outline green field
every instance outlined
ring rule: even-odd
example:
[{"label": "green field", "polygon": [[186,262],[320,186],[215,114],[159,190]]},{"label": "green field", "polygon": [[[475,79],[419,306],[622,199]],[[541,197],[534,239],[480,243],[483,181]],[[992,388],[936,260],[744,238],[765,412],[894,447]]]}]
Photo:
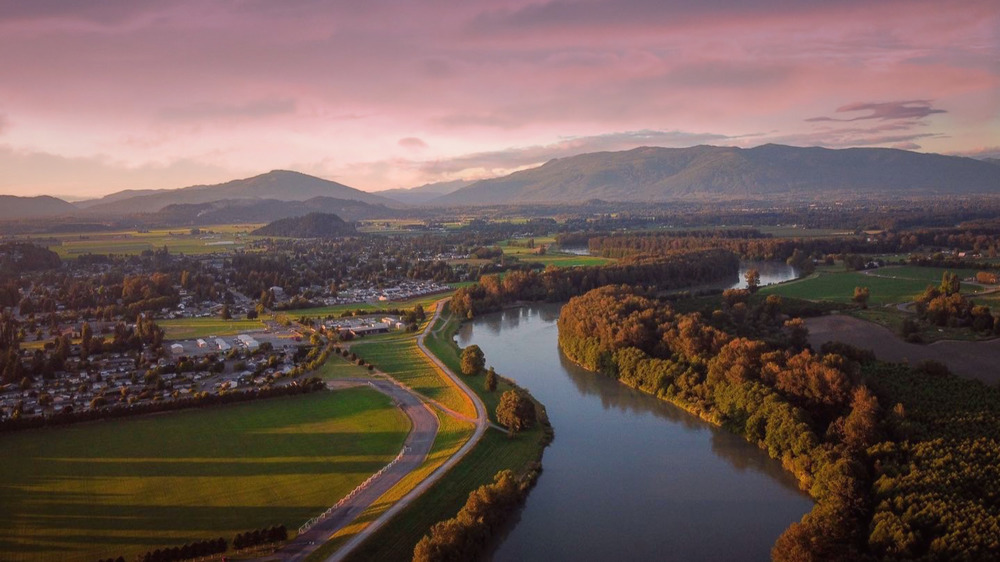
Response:
[{"label": "green field", "polygon": [[209,336],[228,336],[265,329],[263,321],[239,319],[226,320],[216,317],[200,318],[166,319],[155,321],[164,330],[165,340],[183,340],[208,337]]},{"label": "green field", "polygon": [[72,561],[124,556],[128,559],[149,549],[222,536],[230,540],[236,533],[281,523],[292,529],[332,505],[397,454],[410,427],[408,419],[383,395],[367,388],[344,390],[109,422],[99,422],[49,430],[28,431],[0,436],[5,458],[1,466],[3,519],[0,523],[0,559]]},{"label": "green field", "polygon": [[113,254],[136,255],[148,250],[154,250],[166,247],[171,253],[202,254],[231,251],[244,248],[247,242],[258,239],[247,234],[261,225],[217,225],[213,226],[200,227],[201,234],[191,234],[191,228],[158,229],[146,232],[130,231],[73,233],[48,235],[27,236],[23,239],[40,241],[64,259],[72,259],[84,254]]},{"label": "green field", "polygon": [[[363,313],[378,310],[403,309],[411,309],[419,304],[430,314],[432,305],[439,300],[450,295],[450,291],[428,295],[424,295],[403,301],[389,301],[373,303],[355,303],[313,308],[289,310],[282,313],[293,318],[308,317],[313,318],[331,316],[338,317],[345,312],[361,311]],[[451,284],[456,287],[465,284]]]},{"label": "green field", "polygon": [[[870,291],[869,305],[874,306],[901,303],[911,301],[926,289],[927,285],[939,285],[943,272],[951,270],[940,268],[926,268],[910,266],[893,266],[870,271],[868,275],[863,272],[819,272],[803,279],[761,288],[760,293],[765,295],[772,294],[815,301],[828,301],[844,303],[852,302],[854,287],[868,287]],[[980,287],[965,284],[962,289],[963,293],[973,293],[981,291]],[[975,270],[954,270],[961,278],[976,274]]]},{"label": "green field", "polygon": [[470,417],[476,416],[473,405],[463,393],[420,352],[416,345],[416,333],[395,332],[389,335],[366,338],[352,343],[351,351],[373,364],[378,369],[390,375],[419,393],[439,402],[449,408]]},{"label": "green field", "polygon": [[[506,241],[499,244],[505,255],[515,257],[523,262],[541,263],[546,266],[552,265],[558,267],[590,266],[603,265],[614,261],[607,258],[592,256],[584,256],[552,250],[555,246],[555,237],[537,237],[534,238],[536,246],[545,245],[550,247],[544,255],[538,255],[535,250],[525,246],[529,239],[522,239]],[[522,245],[511,245],[511,243],[520,244]]]}]

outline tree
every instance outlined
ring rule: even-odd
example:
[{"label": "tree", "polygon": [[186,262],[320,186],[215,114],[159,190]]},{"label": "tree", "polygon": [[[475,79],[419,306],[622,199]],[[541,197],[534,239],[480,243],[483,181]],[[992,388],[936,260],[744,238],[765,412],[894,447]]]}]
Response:
[{"label": "tree", "polygon": [[759,289],[760,285],[760,274],[758,270],[754,268],[746,270],[744,276],[747,286],[747,288],[751,293],[755,293]]},{"label": "tree", "polygon": [[942,276],[942,281],[940,286],[940,290],[946,297],[960,292],[960,281],[958,275],[954,273],[945,271]]},{"label": "tree", "polygon": [[461,369],[463,374],[468,375],[474,375],[480,373],[485,366],[485,357],[483,352],[479,346],[475,345],[471,345],[463,349],[461,356]]},{"label": "tree", "polygon": [[508,427],[509,435],[512,436],[524,429],[528,429],[534,425],[535,419],[535,412],[534,405],[531,400],[517,390],[510,390],[503,393],[496,411],[496,416],[499,423]]},{"label": "tree", "polygon": [[853,296],[852,300],[856,303],[860,305],[862,309],[867,309],[868,302],[870,295],[870,291],[868,287],[859,287],[855,287]]},{"label": "tree", "polygon": [[852,409],[845,421],[844,428],[844,441],[850,449],[865,450],[877,442],[878,422],[878,403],[876,397],[863,385],[857,388],[854,392],[851,405]]},{"label": "tree", "polygon": [[497,376],[494,368],[491,366],[488,371],[485,380],[485,386],[488,391],[493,392],[497,389]]},{"label": "tree", "polygon": [[224,304],[222,308],[220,313],[220,317],[225,320],[228,320],[232,318],[230,310],[228,304]]}]

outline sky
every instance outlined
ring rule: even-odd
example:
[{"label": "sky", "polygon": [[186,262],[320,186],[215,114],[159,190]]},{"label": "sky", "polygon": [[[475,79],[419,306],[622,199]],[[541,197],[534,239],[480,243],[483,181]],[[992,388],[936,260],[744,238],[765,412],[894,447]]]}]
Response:
[{"label": "sky", "polygon": [[848,0],[552,0],[447,1],[191,0],[0,0],[0,194],[50,194],[78,200],[124,189],[171,188],[214,183],[289,168],[371,191],[442,181],[497,176],[573,154],[648,146],[683,147],[704,144],[750,147],[772,142],[800,146],[887,147],[979,157],[1000,155],[1000,1]]}]

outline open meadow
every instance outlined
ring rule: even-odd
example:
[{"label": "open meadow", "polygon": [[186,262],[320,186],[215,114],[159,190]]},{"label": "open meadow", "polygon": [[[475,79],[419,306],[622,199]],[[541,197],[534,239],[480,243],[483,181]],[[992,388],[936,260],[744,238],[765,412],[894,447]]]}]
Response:
[{"label": "open meadow", "polygon": [[326,509],[396,456],[410,428],[408,419],[383,395],[365,387],[221,407],[2,435],[0,441],[5,457],[0,469],[4,517],[0,525],[0,560],[32,560],[87,561],[120,555],[128,559],[154,548],[222,537],[230,541],[236,533],[284,523],[293,532],[304,521]]},{"label": "open meadow", "polygon": [[[615,261],[608,258],[596,256],[580,255],[556,250],[555,237],[537,237],[533,239],[536,247],[528,248],[531,239],[519,239],[506,241],[499,244],[505,255],[515,257],[523,262],[541,263],[545,266],[552,265],[558,267],[591,266],[603,265]],[[546,253],[539,255],[537,251],[538,246],[546,246]]]},{"label": "open meadow", "polygon": [[[765,287],[759,291],[763,295],[773,294],[813,301],[828,301],[842,303],[852,302],[854,287],[868,287],[870,291],[869,306],[877,306],[910,302],[930,285],[940,285],[942,275],[949,270],[963,278],[976,275],[974,270],[951,270],[943,268],[900,266],[891,266],[867,271],[821,271],[802,279]],[[982,287],[963,283],[962,293],[972,294],[983,291]]]}]

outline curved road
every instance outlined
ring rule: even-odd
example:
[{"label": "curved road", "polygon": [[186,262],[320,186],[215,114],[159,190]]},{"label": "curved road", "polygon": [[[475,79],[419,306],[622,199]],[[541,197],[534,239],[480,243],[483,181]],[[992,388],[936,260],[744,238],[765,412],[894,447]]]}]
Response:
[{"label": "curved road", "polygon": [[397,385],[385,380],[367,379],[345,379],[328,384],[332,388],[370,384],[377,390],[391,397],[412,422],[412,428],[404,442],[405,452],[400,460],[335,510],[329,517],[320,521],[307,531],[288,543],[274,554],[285,561],[301,561],[318,548],[335,532],[350,523],[382,495],[423,463],[432,446],[438,430],[438,417],[416,396]]},{"label": "curved road", "polygon": [[417,337],[418,348],[429,360],[442,370],[473,403],[476,411],[475,430],[471,438],[445,462],[407,494],[363,530],[355,535],[332,555],[325,562],[338,562],[344,559],[348,554],[415,499],[421,495],[458,463],[474,448],[490,425],[483,402],[460,378],[426,348],[424,341],[433,326],[438,320],[446,302],[451,299],[445,298],[437,302],[434,315],[425,328]]}]

